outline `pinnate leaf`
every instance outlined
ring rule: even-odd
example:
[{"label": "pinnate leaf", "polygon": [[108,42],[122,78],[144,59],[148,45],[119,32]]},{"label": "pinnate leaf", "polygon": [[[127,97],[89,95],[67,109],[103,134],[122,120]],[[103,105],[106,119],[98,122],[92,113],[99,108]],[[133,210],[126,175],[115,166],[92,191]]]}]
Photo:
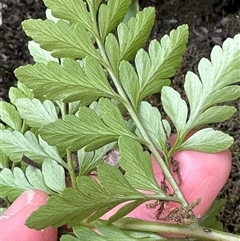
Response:
[{"label": "pinnate leaf", "polygon": [[73,115],[66,115],[63,120],[59,120],[53,123],[51,123],[41,128],[40,132],[44,139],[51,145],[57,145],[61,150],[68,149],[72,151],[76,151],[86,146],[88,147],[88,151],[97,149],[111,142],[116,141],[120,134],[117,129],[114,132],[104,124],[100,118],[96,115],[94,111],[86,107],[81,107],[79,111],[79,118]]},{"label": "pinnate leaf", "polygon": [[115,141],[122,135],[126,135],[135,138],[135,135],[129,130],[122,117],[119,110],[110,100],[106,99],[101,99],[99,103],[102,120],[96,113],[96,112],[86,107],[81,107],[78,112],[78,117],[73,115],[66,115],[63,120],[58,120],[45,126],[44,125],[40,131],[43,138],[51,145],[57,145],[61,149],[68,149],[72,151],[76,151],[86,146],[86,151],[90,151],[95,150],[107,144]]},{"label": "pinnate leaf", "polygon": [[123,136],[119,138],[120,158],[119,162],[121,167],[126,171],[125,177],[131,185],[137,189],[144,190],[152,191],[164,197],[165,197],[165,193],[161,190],[154,177],[150,155],[147,151],[143,152],[142,147],[138,142],[128,137]]},{"label": "pinnate leaf", "polygon": [[188,112],[188,108],[186,103],[181,97],[179,93],[172,88],[171,87],[163,86],[161,94],[162,92],[161,98],[163,106],[164,109],[168,116],[174,124],[178,132],[179,132],[185,127],[187,120]]},{"label": "pinnate leaf", "polygon": [[[240,47],[239,43],[240,39],[240,33],[233,38],[234,39],[229,38],[225,41],[222,47],[216,46],[213,49],[211,53],[211,62],[204,57],[200,62],[198,67],[200,77],[190,71],[186,74],[184,87],[190,108],[190,111],[187,113],[186,103],[182,100],[180,98],[177,93],[169,88],[164,87],[162,91],[162,100],[165,112],[166,112],[178,130],[178,140],[183,140],[188,132],[194,128],[212,123],[221,122],[226,120],[234,114],[236,110],[234,107],[226,106],[219,106],[220,103],[234,100],[240,97],[240,86],[236,85],[239,81],[240,72],[238,64],[240,56]],[[233,140],[230,136],[210,128],[206,128],[196,133],[179,146],[182,149],[188,149],[213,153],[222,151],[227,149],[232,145]]]},{"label": "pinnate leaf", "polygon": [[89,34],[84,27],[80,24],[76,24],[70,25],[66,21],[60,20],[55,24],[52,20],[28,19],[30,20],[26,20],[22,23],[25,33],[30,37],[37,43],[39,43],[41,48],[52,52],[52,56],[58,58],[70,57],[71,58],[83,58],[89,55],[99,59],[99,55],[94,46]]},{"label": "pinnate leaf", "polygon": [[28,166],[26,170],[26,176],[20,168],[16,167],[13,169],[13,173],[9,168],[4,168],[0,173],[0,184],[1,190],[0,194],[1,198],[6,198],[6,197],[11,201],[12,201],[18,197],[21,193],[28,189],[39,189],[45,191],[45,192],[50,194],[51,192],[44,183],[42,175],[40,170],[32,167]]},{"label": "pinnate leaf", "polygon": [[106,35],[112,31],[118,24],[122,22],[126,13],[131,2],[131,0],[126,0],[120,1],[110,0],[106,2],[108,3],[106,4],[101,4],[100,9],[99,7],[98,19],[100,32],[102,39],[105,39]]},{"label": "pinnate leaf", "polygon": [[132,103],[135,108],[136,110],[138,106],[140,87],[139,80],[137,74],[134,69],[132,65],[129,62],[122,60],[119,67],[119,75],[121,83],[124,89]]},{"label": "pinnate leaf", "polygon": [[120,24],[117,29],[118,36],[121,56],[121,59],[123,59],[127,61],[130,60],[135,57],[136,52],[144,45],[148,38],[150,34],[154,21],[155,14],[154,13],[154,8],[150,7],[148,7],[136,14],[136,17],[131,18],[127,23],[128,24],[122,23]]},{"label": "pinnate leaf", "polygon": [[[98,182],[92,178],[87,176],[80,176],[77,180],[78,189],[72,188],[68,188],[63,191],[61,195],[53,195],[48,200],[47,205],[42,206],[30,216],[27,221],[27,225],[38,229],[53,225],[54,227],[58,227],[66,223],[73,225],[77,224],[97,211],[99,214],[99,210],[104,209],[106,212],[121,203],[129,200],[136,199],[144,201],[145,196],[133,189],[130,190],[126,187],[122,186],[117,179],[122,174],[117,168],[106,164],[101,164],[98,169],[100,176],[105,175],[104,180],[107,185],[106,188]],[[120,186],[125,195],[119,194],[119,189],[113,189],[114,185]],[[111,190],[106,189],[112,185]],[[104,215],[103,211],[100,215]],[[106,183],[111,183],[110,186]],[[39,222],[41,218],[42,222]]]},{"label": "pinnate leaf", "polygon": [[21,169],[17,167],[13,168],[13,173],[9,168],[4,168],[0,173],[0,183],[1,191],[0,196],[3,198],[7,197],[11,202],[15,199],[24,191],[28,189],[38,189],[43,191],[49,194],[53,194],[52,191],[59,192],[66,188],[65,183],[65,174],[63,168],[55,161],[49,159],[45,159],[42,166],[42,173],[39,169],[32,166],[27,166],[25,174]]},{"label": "pinnate leaf", "polygon": [[[200,78],[191,72],[187,73],[184,86],[191,110],[188,122],[188,126],[194,127],[200,125],[204,122],[204,124],[211,123],[217,120],[217,122],[228,119],[234,112],[233,108],[228,108],[225,106],[221,108],[222,112],[222,118],[220,118],[220,107],[215,107],[215,109],[207,109],[210,107],[217,104],[228,101],[231,101],[240,97],[240,86],[234,84],[239,82],[240,71],[239,67],[240,51],[240,47],[239,43],[240,39],[240,33],[233,38],[228,38],[223,44],[222,48],[218,46],[214,47],[211,53],[211,62],[204,57],[199,63],[198,67]],[[211,116],[205,114],[211,112]],[[216,112],[211,111],[212,110],[216,110]]]},{"label": "pinnate leaf", "polygon": [[[26,169],[25,175],[28,181],[32,186],[32,189],[37,189],[42,190],[49,194],[51,194],[53,193],[47,185],[44,179],[44,177],[40,169],[34,167],[29,165]],[[53,162],[55,162],[54,160]],[[50,169],[49,171],[51,171]]]},{"label": "pinnate leaf", "polygon": [[7,168],[9,167],[9,160],[8,156],[4,155],[1,149],[0,152],[0,169]]},{"label": "pinnate leaf", "polygon": [[[161,115],[159,111],[156,107],[152,107],[150,103],[143,101],[140,103],[139,114],[139,118],[145,130],[146,131],[153,142],[156,148],[162,151],[166,150],[166,145],[168,136],[168,132],[169,131],[165,130],[165,126],[163,120],[161,119]],[[139,135],[140,135],[140,131],[138,130]]]},{"label": "pinnate leaf", "polygon": [[167,239],[162,239],[161,237],[156,234],[145,233],[141,232],[127,232],[117,228],[114,226],[110,225],[106,225],[101,222],[97,222],[96,227],[96,228],[99,232],[99,234],[95,232],[91,229],[87,227],[81,226],[77,226],[73,228],[74,234],[79,238],[76,238],[70,235],[66,235],[62,236],[61,241],[87,241],[91,240],[100,241],[110,241],[114,240],[119,241],[138,241],[136,240],[153,241],[161,240],[163,241]]},{"label": "pinnate leaf", "polygon": [[138,240],[147,240],[145,241],[152,240],[162,240],[160,236],[157,235],[152,233],[148,233],[135,231],[121,230],[118,228],[112,225],[107,225],[102,222],[97,222],[96,225],[96,227],[99,231],[102,236],[103,234],[103,237],[107,238],[108,241],[113,240],[115,240],[115,236],[116,237],[118,241],[125,240],[131,240],[129,241]]},{"label": "pinnate leaf", "polygon": [[33,93],[26,87],[27,86],[20,82],[18,82],[17,87],[11,87],[9,91],[9,97],[12,104],[15,104],[17,99],[22,98],[26,98],[33,99],[34,97]]},{"label": "pinnate leaf", "polygon": [[29,41],[28,46],[28,48],[32,57],[33,57],[34,61],[38,63],[42,63],[47,64],[48,61],[53,61],[58,62],[58,59],[53,57],[52,57],[50,52],[45,50],[41,48],[39,44],[38,44],[33,41]]},{"label": "pinnate leaf", "polygon": [[45,158],[51,158],[51,159],[59,162],[59,163],[63,162],[56,148],[50,146],[44,141],[39,137],[39,141],[32,132],[28,131],[24,134],[24,135],[17,131],[3,130],[1,131],[0,132],[0,140],[1,146],[0,148],[5,155],[9,156],[9,158],[13,161],[20,161],[24,155],[33,160],[39,163],[42,163]]},{"label": "pinnate leaf", "polygon": [[79,23],[89,30],[92,30],[92,23],[90,17],[90,15],[86,8],[85,2],[81,0],[75,1],[77,0],[68,0],[67,4],[65,0],[44,0],[45,5],[50,9],[51,9],[51,12],[54,17],[64,19],[69,21],[73,23]]},{"label": "pinnate leaf", "polygon": [[89,9],[91,9],[92,10],[94,14],[96,14],[100,5],[102,2],[102,0],[86,0],[87,4],[88,2]]},{"label": "pinnate leaf", "polygon": [[[129,195],[136,195],[137,197],[141,196],[128,182],[126,179],[118,169],[117,167],[112,166],[108,164],[101,164],[103,165],[99,165],[97,169],[99,174],[98,173],[98,178],[100,182],[108,191],[112,193],[116,193],[116,189],[117,191],[118,189],[117,194],[121,196]],[[111,184],[114,183],[114,186]]]},{"label": "pinnate leaf", "polygon": [[42,166],[42,174],[44,178],[44,180],[47,186],[52,190],[56,192],[60,192],[64,190],[66,188],[65,181],[65,173],[63,167],[58,164],[57,162],[50,159],[45,159]]},{"label": "pinnate leaf", "polygon": [[116,130],[123,135],[125,135],[133,138],[137,137],[128,129],[126,122],[124,120],[120,111],[116,105],[108,99],[104,98],[101,98],[99,102],[100,110],[100,114],[103,121],[114,133]]},{"label": "pinnate leaf", "polygon": [[51,100],[61,100],[70,102],[80,100],[87,104],[92,102],[99,97],[104,96],[115,97],[116,95],[109,84],[103,70],[98,62],[93,58],[87,56],[85,63],[84,70],[77,61],[70,59],[64,59],[62,65],[52,61],[48,62],[47,66],[38,62],[34,65],[29,65],[18,68],[15,72],[18,79],[24,83],[30,88],[34,90],[38,95],[46,95],[47,98]]},{"label": "pinnate leaf", "polygon": [[[9,96],[10,102],[13,104],[15,104],[17,99],[21,98],[25,98],[27,97],[21,90],[16,87],[11,87],[8,94]],[[19,81],[18,83],[20,83]]]},{"label": "pinnate leaf", "polygon": [[132,17],[136,16],[136,15],[139,11],[139,4],[138,0],[132,0],[130,6],[129,4],[128,10],[124,18],[124,21],[125,23],[129,21],[128,20]]},{"label": "pinnate leaf", "polygon": [[[90,219],[87,221],[92,221],[98,218],[106,212],[121,203],[129,201],[138,201],[130,208],[133,209],[141,203],[154,199],[160,199],[166,197],[161,193],[153,196],[149,195],[143,194],[135,190],[133,186],[126,180],[121,172],[116,167],[105,164],[100,164],[98,167],[99,180],[97,181],[88,176],[79,176],[77,180],[77,188],[67,188],[59,195],[54,195],[50,196],[46,205],[42,206],[29,217],[27,221],[27,226],[37,229],[41,229],[49,226],[58,227],[66,223],[71,226],[77,224],[86,218]],[[172,200],[172,197],[168,197],[170,198],[166,200]],[[137,179],[140,176],[134,175]]]},{"label": "pinnate leaf", "polygon": [[214,107],[210,107],[199,115],[199,118],[198,118],[193,126],[195,127],[207,124],[214,123],[223,122],[231,117],[237,110],[235,107],[229,106],[212,106]]},{"label": "pinnate leaf", "polygon": [[120,218],[124,217],[128,214],[138,206],[142,204],[144,202],[142,201],[131,201],[133,202],[129,202],[123,206],[114,213],[113,212],[112,216],[108,219],[107,224],[111,224],[118,220]]},{"label": "pinnate leaf", "polygon": [[[157,194],[153,195],[155,196],[139,193],[129,181],[129,178],[125,178],[118,168],[107,164],[100,164],[97,171],[100,179],[98,181],[89,176],[79,176],[77,179],[77,188],[67,188],[59,195],[54,195],[50,196],[46,205],[42,206],[30,216],[26,222],[28,226],[39,230],[49,226],[58,227],[68,223],[68,225],[73,226],[85,219],[89,217],[88,221],[92,221],[98,218],[111,209],[121,203],[129,201],[135,202],[135,205],[131,205],[131,210],[128,210],[129,212],[141,203],[151,200],[164,198],[166,200],[172,200],[172,197],[167,197],[159,190],[155,190]],[[132,172],[136,179],[144,179],[138,173]],[[143,184],[138,187],[143,187],[147,184]],[[150,170],[146,171],[151,174],[152,175]],[[155,183],[151,186],[154,187]],[[130,171],[130,168],[126,169]]]},{"label": "pinnate leaf", "polygon": [[108,57],[110,63],[113,69],[116,73],[118,73],[120,58],[120,51],[118,42],[114,34],[110,33],[109,33],[106,38],[105,43],[105,47],[106,53]]},{"label": "pinnate leaf", "polygon": [[130,99],[134,105],[136,109],[139,107],[140,101],[151,94],[159,92],[163,86],[169,85],[170,79],[176,72],[176,68],[180,65],[182,58],[183,54],[185,53],[187,40],[188,40],[188,29],[187,25],[183,25],[174,30],[171,31],[169,36],[167,35],[163,36],[160,42],[156,40],[152,40],[150,44],[147,53],[145,50],[141,49],[137,52],[135,60],[136,72],[132,65],[125,61],[121,61],[119,70],[120,78],[122,84]]},{"label": "pinnate leaf", "polygon": [[150,44],[148,50],[148,54],[145,50],[141,49],[138,52],[135,59],[136,70],[139,77],[139,95],[138,99],[140,101],[150,94],[156,93],[161,90],[162,86],[169,85],[170,81],[169,79],[176,73],[176,69],[180,64],[182,60],[182,57],[186,50],[186,46],[188,39],[188,25],[181,25],[176,29],[172,30],[169,35],[164,35],[159,42],[156,40],[152,40]]},{"label": "pinnate leaf", "polygon": [[110,143],[94,151],[85,152],[84,148],[78,150],[77,155],[79,166],[79,175],[86,175],[90,173],[91,171],[96,170],[96,168],[99,164],[103,163],[103,158],[106,154],[109,151],[114,148],[115,144],[116,143]]},{"label": "pinnate leaf", "polygon": [[182,144],[180,147],[181,150],[190,150],[201,151],[209,153],[216,153],[229,148],[233,143],[233,138],[227,134],[224,133],[220,131],[214,130],[211,128],[206,128],[200,130],[193,135],[184,142]]},{"label": "pinnate leaf", "polygon": [[19,131],[21,130],[22,124],[22,120],[18,112],[15,107],[11,104],[4,101],[1,101],[0,104],[0,116],[2,121],[13,129]]},{"label": "pinnate leaf", "polygon": [[21,98],[17,100],[15,105],[16,105],[21,117],[26,120],[26,122],[29,126],[39,128],[42,126],[54,121],[58,119],[56,109],[54,105],[51,101],[47,100],[46,100],[42,103],[37,99]]}]

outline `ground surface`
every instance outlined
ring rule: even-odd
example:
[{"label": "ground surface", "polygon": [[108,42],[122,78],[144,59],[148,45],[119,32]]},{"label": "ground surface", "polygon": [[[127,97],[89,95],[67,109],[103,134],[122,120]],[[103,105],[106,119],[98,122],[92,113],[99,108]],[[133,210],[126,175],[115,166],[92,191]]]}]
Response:
[{"label": "ground surface", "polygon": [[[187,54],[185,56],[182,66],[173,80],[173,85],[177,90],[181,92],[186,71],[191,70],[197,73],[197,64],[202,57],[209,57],[209,53],[213,46],[217,44],[221,45],[227,37],[231,37],[240,32],[240,1],[238,0],[172,0],[140,0],[140,7],[155,6],[157,14],[155,25],[151,37],[159,39],[166,33],[184,23],[189,24],[190,36]],[[9,87],[15,84],[16,80],[13,74],[13,70],[19,66],[28,63],[32,61],[27,48],[27,43],[28,39],[23,32],[20,24],[24,19],[33,18],[44,18],[44,7],[41,0],[1,0],[0,5],[0,100],[9,100],[7,95]],[[233,160],[232,171],[228,181],[219,197],[227,199],[227,203],[219,217],[223,223],[225,230],[234,233],[240,233],[240,167],[240,115],[238,111],[232,119],[216,127],[228,133],[234,137],[236,143],[232,146]],[[154,96],[149,100],[155,105],[159,106],[158,96]],[[240,100],[231,103],[240,110]]]}]

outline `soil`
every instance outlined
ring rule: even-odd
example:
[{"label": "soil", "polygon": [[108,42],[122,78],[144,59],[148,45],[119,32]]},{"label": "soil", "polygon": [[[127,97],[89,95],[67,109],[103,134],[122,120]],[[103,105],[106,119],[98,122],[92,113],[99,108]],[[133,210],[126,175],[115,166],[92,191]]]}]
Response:
[{"label": "soil", "polygon": [[[165,34],[170,32],[170,30],[184,23],[188,23],[190,34],[188,48],[181,66],[176,75],[172,81],[172,86],[175,88],[184,96],[183,89],[184,77],[187,71],[191,70],[197,73],[197,64],[202,57],[209,57],[211,49],[215,45],[222,45],[222,43],[227,37],[231,37],[240,32],[240,0],[204,0],[200,1],[186,0],[139,0],[140,7],[154,6],[156,10],[156,19],[154,28],[151,35],[151,39],[155,38],[159,39]],[[45,8],[41,0],[1,0],[0,7],[0,100],[8,101],[8,89],[17,83],[13,73],[14,69],[19,66],[33,62],[27,48],[27,43],[29,39],[22,30],[21,23],[24,19],[33,18],[45,18]],[[240,233],[240,165],[240,116],[239,111],[228,121],[213,127],[220,129],[234,137],[235,142],[231,149],[233,157],[232,171],[226,184],[218,198],[226,198],[228,202],[218,217],[223,224],[225,230],[231,233]],[[148,100],[154,105],[159,106],[159,95],[154,95]],[[240,110],[240,100],[230,103]]]}]

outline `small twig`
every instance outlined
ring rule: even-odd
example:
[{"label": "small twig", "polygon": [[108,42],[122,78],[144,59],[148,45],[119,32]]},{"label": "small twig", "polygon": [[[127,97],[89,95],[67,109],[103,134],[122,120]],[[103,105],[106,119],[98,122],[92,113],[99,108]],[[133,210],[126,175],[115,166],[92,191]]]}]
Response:
[{"label": "small twig", "polygon": [[23,154],[22,161],[29,165],[39,169],[41,170],[42,166],[42,165],[38,163],[35,161],[34,161],[26,156],[24,155]]}]

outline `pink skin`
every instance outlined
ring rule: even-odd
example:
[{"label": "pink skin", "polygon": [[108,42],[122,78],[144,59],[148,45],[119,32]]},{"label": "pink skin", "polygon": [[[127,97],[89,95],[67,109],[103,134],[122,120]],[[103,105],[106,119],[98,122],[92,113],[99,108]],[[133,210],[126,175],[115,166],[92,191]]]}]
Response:
[{"label": "pink skin", "polygon": [[48,196],[45,192],[38,190],[27,190],[18,197],[14,202],[0,217],[0,224],[1,230],[0,241],[7,241],[11,240],[18,241],[57,241],[58,233],[57,229],[50,227],[37,231],[38,230],[28,228],[25,224],[26,219],[30,216],[31,213],[39,208],[39,206],[46,204]]},{"label": "pink skin", "polygon": [[[215,154],[212,154],[195,151],[182,151],[176,152],[173,156],[174,159],[178,161],[182,180],[180,188],[183,194],[189,203],[194,202],[197,198],[201,198],[200,204],[193,209],[195,216],[201,217],[205,214],[215,199],[227,180],[231,169],[231,156],[230,151],[226,150]],[[139,206],[126,216],[140,219],[144,221],[159,221],[156,217],[156,212],[159,207],[148,209],[145,202]],[[159,185],[163,179],[162,171],[155,158],[152,155],[152,162],[154,175]],[[119,208],[126,204],[121,204],[102,216],[102,219],[107,219],[113,215]],[[174,207],[179,207],[178,203],[169,202],[165,209],[165,211],[161,217],[165,216],[168,212],[168,211]],[[178,183],[178,178],[175,172],[173,176]],[[168,193],[172,193],[172,189],[170,187]],[[152,200],[150,203],[155,203]],[[171,167],[171,173],[172,171],[172,165]],[[170,142],[172,142],[171,138]]]}]

